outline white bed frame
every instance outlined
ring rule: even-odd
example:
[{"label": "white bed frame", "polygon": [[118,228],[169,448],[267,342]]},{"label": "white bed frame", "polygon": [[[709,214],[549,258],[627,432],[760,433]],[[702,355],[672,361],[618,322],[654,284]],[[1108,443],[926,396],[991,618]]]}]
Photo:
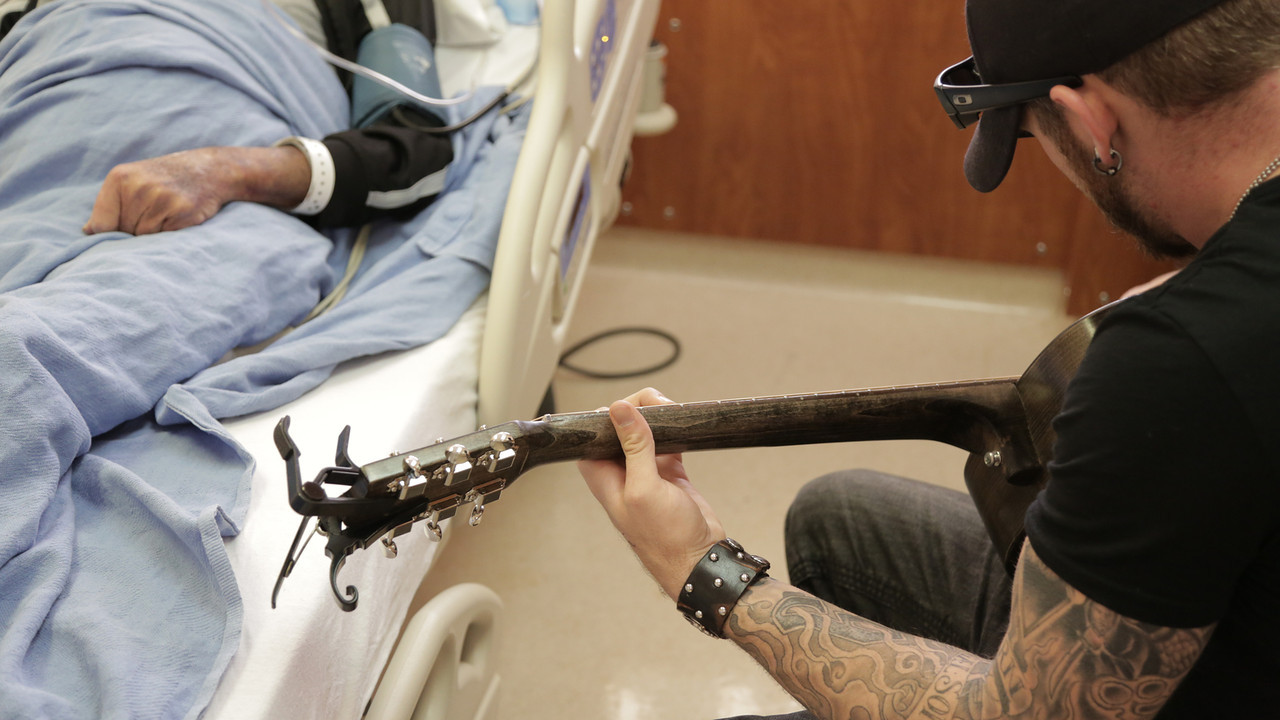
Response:
[{"label": "white bed frame", "polygon": [[[314,717],[357,718],[364,711],[385,664],[387,673],[369,711],[376,718],[480,719],[492,712],[496,675],[463,655],[466,648],[488,647],[499,626],[500,600],[478,586],[459,588],[430,602],[406,628],[410,600],[441,547],[417,532],[399,539],[398,558],[389,561],[374,549],[358,552],[347,561],[340,578],[362,590],[358,609],[344,614],[332,597],[322,538],[311,542],[282,588],[277,611],[270,608],[271,589],[300,518],[285,503],[284,467],[272,444],[272,428],[281,415],[292,415],[291,432],[301,451],[304,475],[324,465],[343,424],[352,425],[351,457],[361,462],[474,430],[477,425],[530,417],[548,391],[594,242],[619,212],[621,183],[641,93],[644,59],[657,17],[659,0],[544,0],[533,109],[504,214],[490,290],[443,339],[423,347],[344,365],[321,387],[278,410],[225,423],[228,432],[258,459],[244,532],[226,544],[243,600],[244,623],[238,649],[203,718],[246,720]],[[442,677],[471,685],[441,691]],[[391,662],[387,662],[401,628],[405,634]]]}]

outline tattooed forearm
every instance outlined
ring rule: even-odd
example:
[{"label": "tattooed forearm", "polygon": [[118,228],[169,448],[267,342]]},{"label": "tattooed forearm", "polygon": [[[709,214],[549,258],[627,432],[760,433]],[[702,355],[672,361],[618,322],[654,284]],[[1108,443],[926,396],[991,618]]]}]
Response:
[{"label": "tattooed forearm", "polygon": [[729,634],[807,708],[822,718],[895,718],[929,720],[970,717],[963,708],[962,693],[972,677],[984,674],[988,661],[950,646],[900,633],[841,610],[800,591],[769,579],[751,587],[729,618]]},{"label": "tattooed forearm", "polygon": [[1210,636],[1211,628],[1179,629],[1155,626],[1124,617],[1088,599],[1054,574],[1027,545],[1014,586],[1010,628],[993,662],[947,645],[898,632],[842,610],[777,581],[766,579],[750,587],[729,617],[726,633],[748,652],[796,698],[821,718],[941,720],[993,720],[1005,718],[1137,720],[1154,716],[1198,658]]}]

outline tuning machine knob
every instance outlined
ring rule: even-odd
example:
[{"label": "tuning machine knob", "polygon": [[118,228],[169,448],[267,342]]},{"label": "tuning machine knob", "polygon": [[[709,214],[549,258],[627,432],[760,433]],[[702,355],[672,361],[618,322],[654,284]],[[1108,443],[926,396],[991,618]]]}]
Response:
[{"label": "tuning machine knob", "polygon": [[452,444],[445,452],[446,464],[436,471],[436,477],[442,480],[445,486],[449,486],[455,483],[465,481],[469,475],[472,467],[470,457],[465,446],[461,444]]},{"label": "tuning machine knob", "polygon": [[425,535],[433,542],[438,542],[442,539],[443,531],[439,523],[439,510],[433,510],[425,519],[423,527]]},{"label": "tuning machine knob", "polygon": [[415,455],[409,455],[402,462],[407,473],[396,482],[396,488],[399,494],[399,499],[403,501],[421,494],[425,490],[426,481],[423,475],[420,461]]},{"label": "tuning machine knob", "polygon": [[452,444],[446,451],[446,460],[452,465],[457,466],[465,463],[469,463],[470,459],[469,455],[465,446],[461,444]]},{"label": "tuning machine knob", "polygon": [[388,558],[395,558],[398,554],[398,548],[394,540],[394,538],[408,533],[412,528],[413,521],[411,520],[395,527],[382,536],[381,541]]},{"label": "tuning machine knob", "polygon": [[494,434],[491,439],[490,448],[480,459],[489,473],[496,473],[511,467],[515,458],[515,440],[509,432],[502,431]]}]

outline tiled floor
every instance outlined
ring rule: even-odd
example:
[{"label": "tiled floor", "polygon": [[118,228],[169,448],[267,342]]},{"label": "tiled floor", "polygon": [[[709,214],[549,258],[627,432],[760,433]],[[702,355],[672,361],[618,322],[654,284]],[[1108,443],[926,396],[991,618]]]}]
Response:
[{"label": "tiled floor", "polygon": [[[619,326],[656,326],[679,337],[685,351],[676,365],[650,376],[624,381],[593,381],[562,371],[554,381],[559,410],[596,409],[647,384],[678,400],[698,400],[1019,375],[1041,347],[1069,322],[1062,311],[1061,280],[1053,273],[913,258],[890,258],[844,251],[615,230],[598,245],[577,311],[571,340]],[[749,712],[783,712],[798,708],[749,658],[728,643],[710,640],[689,627],[650,580],[589,494],[573,466],[568,464],[533,470],[491,506],[479,528],[458,525],[419,595],[423,599],[456,582],[480,582],[496,590],[505,603],[499,717],[528,719],[699,720]],[[797,488],[812,477],[841,467],[866,466],[962,488],[963,452],[929,443],[889,442],[697,453],[685,456],[692,479],[717,510],[730,534],[758,553],[782,563],[782,516]],[[654,339],[622,338],[582,353],[579,363],[616,371],[662,358],[666,348]]]}]

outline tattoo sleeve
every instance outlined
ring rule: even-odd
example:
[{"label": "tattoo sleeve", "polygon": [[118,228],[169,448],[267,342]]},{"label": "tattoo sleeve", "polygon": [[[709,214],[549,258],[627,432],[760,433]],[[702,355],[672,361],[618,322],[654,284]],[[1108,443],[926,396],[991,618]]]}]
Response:
[{"label": "tattoo sleeve", "polygon": [[996,657],[990,661],[946,644],[898,632],[842,610],[781,582],[765,579],[750,588],[731,614],[726,632],[817,717],[825,718],[926,720],[1019,718],[1132,719],[1153,717],[1197,659],[1212,629],[1172,629],[1128,619],[1088,599],[1051,572],[1027,545],[1014,586],[1010,628]]}]

